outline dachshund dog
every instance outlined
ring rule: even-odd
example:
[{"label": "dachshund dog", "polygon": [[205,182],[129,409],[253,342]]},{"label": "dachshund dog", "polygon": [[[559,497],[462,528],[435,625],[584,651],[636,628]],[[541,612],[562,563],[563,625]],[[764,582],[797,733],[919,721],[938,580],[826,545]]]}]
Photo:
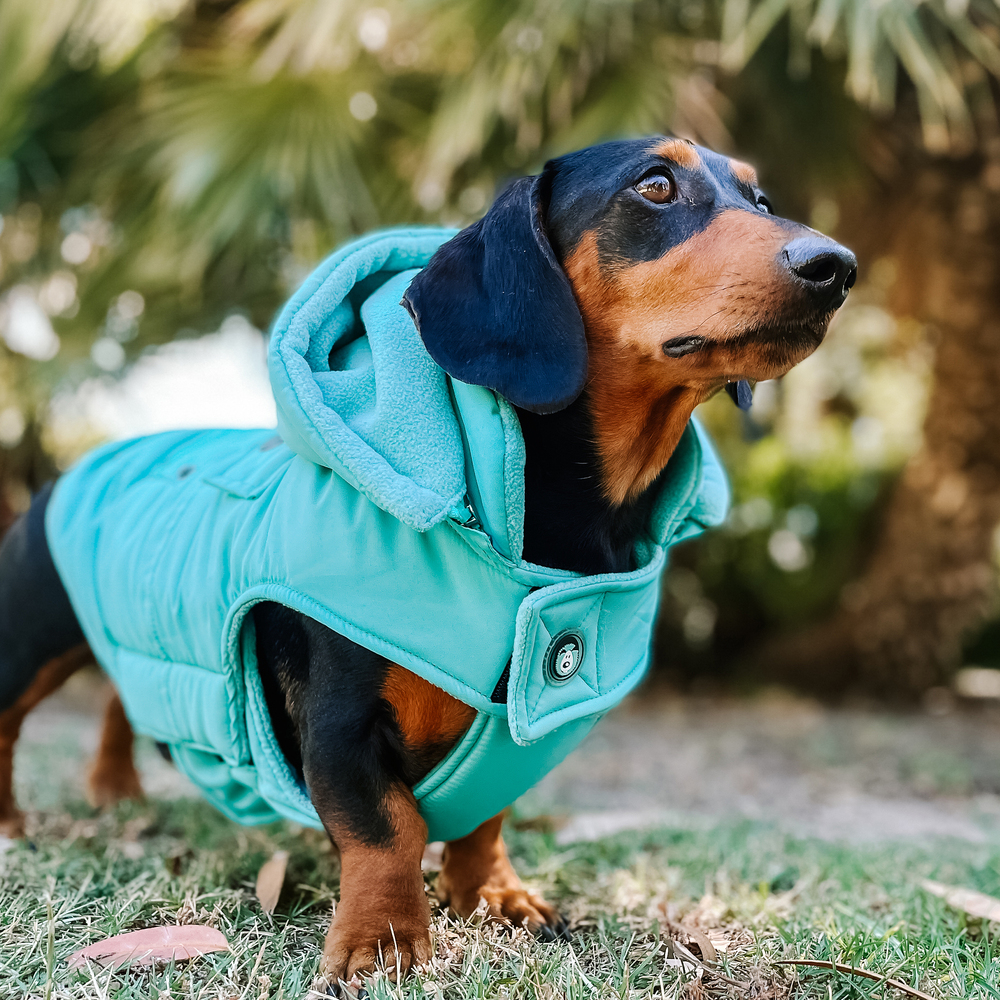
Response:
[{"label": "dachshund dog", "polygon": [[[589,575],[633,570],[634,548],[649,519],[656,485],[696,406],[723,388],[746,407],[752,381],[778,378],[816,349],[857,276],[852,253],[811,229],[774,215],[751,167],[680,139],[661,137],[602,144],[549,161],[539,176],[514,182],[481,220],[443,245],[412,281],[404,301],[432,358],[455,379],[489,387],[516,405],[526,449],[524,557],[530,563]],[[314,806],[342,857],[341,896],[324,948],[321,970],[331,984],[370,972],[380,960],[398,976],[430,958],[429,912],[420,863],[428,832],[411,791],[469,728],[475,710],[403,668],[284,605],[262,602],[253,608],[259,669],[275,735],[288,763],[304,779]],[[43,526],[48,491],[43,491],[0,546],[0,822],[10,836],[22,829],[10,783],[13,745],[26,712],[88,659],[84,639],[47,547]],[[507,859],[498,815],[446,847],[436,894],[457,913],[468,917],[484,899],[490,915],[553,937],[564,929],[557,910],[524,887]],[[132,733],[120,702],[113,698],[88,787],[96,805],[141,793],[131,754]],[[568,335],[582,325],[584,339]]]}]

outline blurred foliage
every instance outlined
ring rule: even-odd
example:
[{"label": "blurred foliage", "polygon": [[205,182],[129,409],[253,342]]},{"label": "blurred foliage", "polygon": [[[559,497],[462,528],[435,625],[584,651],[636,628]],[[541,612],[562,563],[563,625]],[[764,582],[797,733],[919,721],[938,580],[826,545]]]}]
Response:
[{"label": "blurred foliage", "polygon": [[767,634],[822,617],[850,594],[850,581],[860,573],[877,532],[882,505],[899,467],[918,446],[929,386],[931,351],[926,333],[912,321],[896,321],[885,308],[883,284],[891,277],[883,261],[848,301],[820,350],[779,382],[758,384],[754,407],[744,415],[719,396],[702,407],[699,414],[716,438],[731,479],[735,503],[724,527],[678,552],[668,578],[658,637],[662,661],[682,676],[716,676],[739,669],[741,655]]},{"label": "blurred foliage", "polygon": [[[0,348],[0,456],[5,504],[15,509],[51,467],[38,449],[52,394],[126,366],[152,345],[216,329],[233,312],[262,329],[299,280],[337,243],[374,225],[419,221],[464,225],[481,215],[506,177],[539,169],[546,158],[608,137],[670,131],[755,160],[780,212],[835,231],[841,203],[864,187],[866,132],[900,100],[914,100],[927,148],[962,152],[975,144],[977,116],[993,113],[992,88],[1000,63],[1000,8],[988,0],[425,0],[234,0],[3,0],[0,9]],[[863,557],[887,483],[919,442],[930,367],[926,330],[888,313],[889,261],[863,261],[863,279],[822,350],[779,385],[760,386],[753,416],[744,422],[724,399],[704,408],[734,476],[735,510],[725,529],[679,555],[668,581],[662,633],[672,661],[691,671],[718,670],[748,638],[832,608]]]}]

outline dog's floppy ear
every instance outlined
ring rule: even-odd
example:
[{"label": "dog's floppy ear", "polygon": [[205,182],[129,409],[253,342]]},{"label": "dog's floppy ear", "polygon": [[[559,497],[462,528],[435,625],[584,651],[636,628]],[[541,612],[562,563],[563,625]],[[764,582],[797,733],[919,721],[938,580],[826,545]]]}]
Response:
[{"label": "dog's floppy ear", "polygon": [[433,360],[459,381],[489,387],[519,407],[540,414],[555,412],[571,404],[583,390],[587,369],[587,351],[583,322],[568,280],[555,257],[543,227],[543,195],[546,185],[544,176],[516,181],[500,196],[485,217],[439,248],[426,267],[415,276],[403,299]]}]

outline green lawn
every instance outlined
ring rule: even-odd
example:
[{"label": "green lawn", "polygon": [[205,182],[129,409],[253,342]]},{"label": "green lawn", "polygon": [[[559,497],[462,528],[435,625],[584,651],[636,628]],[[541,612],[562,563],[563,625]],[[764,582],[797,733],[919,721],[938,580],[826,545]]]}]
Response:
[{"label": "green lawn", "polygon": [[[709,829],[661,829],[559,848],[547,831],[510,829],[508,837],[517,868],[570,915],[576,933],[571,944],[547,944],[493,926],[462,925],[437,912],[434,924],[437,958],[432,969],[398,987],[383,980],[373,983],[374,997],[513,998],[797,996],[822,998],[901,996],[881,983],[833,972],[776,966],[783,957],[829,959],[883,973],[942,997],[1000,997],[1000,968],[988,926],[968,920],[918,888],[925,876],[1000,895],[1000,847],[947,842],[926,846],[841,847],[789,837],[759,824],[728,824]],[[0,859],[0,997],[250,999],[308,996],[337,882],[337,858],[317,833],[281,826],[239,829],[196,800],[123,807],[115,814],[96,817],[81,804],[63,812],[33,815],[30,841],[10,847]],[[211,955],[175,968],[69,971],[65,961],[73,951],[105,936],[180,919],[214,924],[229,938],[233,953]],[[665,943],[670,935],[699,948],[679,927],[698,927],[719,948],[725,977],[668,964]],[[291,852],[284,892],[274,917],[262,915],[252,891],[259,865],[279,847]]]}]

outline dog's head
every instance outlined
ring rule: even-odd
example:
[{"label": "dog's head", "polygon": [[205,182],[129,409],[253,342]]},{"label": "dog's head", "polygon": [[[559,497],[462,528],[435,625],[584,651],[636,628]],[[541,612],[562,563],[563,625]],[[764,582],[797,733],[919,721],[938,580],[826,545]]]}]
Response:
[{"label": "dog's head", "polygon": [[605,143],[549,161],[541,175],[514,182],[481,220],[444,245],[415,278],[404,298],[431,356],[455,379],[492,388],[517,406],[539,414],[565,409],[587,388],[609,499],[619,503],[645,488],[664,465],[695,405],[726,385],[736,400],[746,402],[750,387],[735,391],[741,381],[777,378],[814,351],[857,276],[854,254],[806,226],[774,216],[751,167],[680,139],[660,138]]}]

